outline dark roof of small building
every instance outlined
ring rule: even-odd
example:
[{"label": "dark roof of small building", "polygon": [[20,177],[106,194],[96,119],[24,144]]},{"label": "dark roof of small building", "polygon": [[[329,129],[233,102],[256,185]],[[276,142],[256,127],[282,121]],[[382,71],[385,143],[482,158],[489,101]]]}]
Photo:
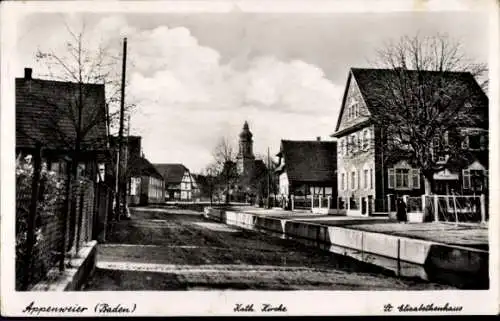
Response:
[{"label": "dark roof of small building", "polygon": [[[364,100],[370,112],[372,112],[383,103],[376,97],[385,97],[380,93],[385,80],[397,78],[399,70],[395,69],[359,68],[351,68],[344,93],[341,111],[338,118],[336,129],[337,132],[341,123],[342,114],[347,96],[348,87],[353,77],[354,77]],[[419,75],[425,77],[428,81],[441,80],[452,81],[464,89],[461,94],[461,98],[468,99],[475,110],[485,114],[484,118],[487,123],[488,115],[488,98],[473,76],[470,72],[463,72],[447,71],[443,72],[435,71],[402,70],[407,77],[413,77]],[[390,97],[391,93],[386,96]]]},{"label": "dark roof of small building", "polygon": [[336,179],[336,142],[332,141],[301,141],[281,140],[281,151],[277,154],[285,159],[285,165],[283,169],[287,173],[288,179],[292,181],[311,182],[327,182]]},{"label": "dark roof of small building", "polygon": [[[33,148],[38,141],[44,148],[54,150],[71,150],[75,146],[78,114],[76,106],[78,101],[80,84],[76,83],[28,78],[16,78],[15,83],[16,105],[16,148]],[[83,84],[81,88],[83,89],[82,128],[85,133],[81,147],[82,151],[90,151],[107,150],[108,146],[107,120],[108,114],[105,99],[105,88],[103,84]]]},{"label": "dark roof of small building", "polygon": [[183,164],[176,163],[172,163],[170,164],[154,164],[155,167],[158,171],[163,177],[168,184],[174,184],[179,183],[181,182],[185,172],[190,170],[188,170]]},{"label": "dark roof of small building", "polygon": [[163,179],[163,177],[160,172],[156,169],[154,165],[149,162],[146,158],[142,157],[132,157],[128,159],[127,167],[129,171],[129,175],[134,176],[148,176]]}]

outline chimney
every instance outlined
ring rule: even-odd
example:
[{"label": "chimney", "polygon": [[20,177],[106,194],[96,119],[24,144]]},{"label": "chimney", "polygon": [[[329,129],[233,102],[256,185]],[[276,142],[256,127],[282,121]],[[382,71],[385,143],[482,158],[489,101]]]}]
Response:
[{"label": "chimney", "polygon": [[31,80],[32,78],[32,69],[30,68],[24,68],[24,76],[25,80]]},{"label": "chimney", "polygon": [[317,136],[316,139],[316,141],[319,141],[317,142],[321,141],[321,137],[319,136]]}]

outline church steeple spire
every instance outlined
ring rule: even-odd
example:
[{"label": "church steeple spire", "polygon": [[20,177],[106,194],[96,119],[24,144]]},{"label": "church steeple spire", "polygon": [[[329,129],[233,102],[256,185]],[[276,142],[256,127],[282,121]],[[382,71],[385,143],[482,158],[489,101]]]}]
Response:
[{"label": "church steeple spire", "polygon": [[255,157],[253,153],[253,138],[252,140],[253,135],[251,132],[247,121],[244,122],[243,128],[239,136],[240,140],[239,141],[239,150],[237,158],[238,168],[240,173],[244,172],[250,169],[253,164]]},{"label": "church steeple spire", "polygon": [[240,141],[242,140],[246,140],[251,141],[252,139],[253,134],[250,132],[248,123],[249,122],[245,121],[242,132],[240,134]]}]

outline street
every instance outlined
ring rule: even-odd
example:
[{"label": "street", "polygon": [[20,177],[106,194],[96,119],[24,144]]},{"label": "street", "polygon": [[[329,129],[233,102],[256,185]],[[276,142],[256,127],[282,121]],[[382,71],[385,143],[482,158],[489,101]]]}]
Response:
[{"label": "street", "polygon": [[198,212],[188,210],[143,208],[132,210],[132,220],[122,221],[113,227],[106,244],[99,244],[96,271],[84,287],[85,291],[120,290],[154,290],[158,291],[191,290],[249,289],[254,290],[417,290],[444,289],[449,287],[416,280],[405,280],[396,278],[375,267],[362,264],[353,260],[313,248],[309,248],[290,240],[283,240],[254,232],[241,230],[222,224],[208,221]]}]

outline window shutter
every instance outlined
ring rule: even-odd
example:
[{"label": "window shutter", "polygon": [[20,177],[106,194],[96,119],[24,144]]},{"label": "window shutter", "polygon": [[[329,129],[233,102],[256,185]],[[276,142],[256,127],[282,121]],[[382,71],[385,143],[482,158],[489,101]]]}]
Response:
[{"label": "window shutter", "polygon": [[394,169],[389,169],[388,172],[388,188],[394,188],[395,180],[395,173]]},{"label": "window shutter", "polygon": [[464,170],[463,171],[463,188],[466,189],[470,189],[470,171],[466,169]]},{"label": "window shutter", "polygon": [[412,188],[416,189],[420,189],[420,170],[418,169],[412,169],[411,172],[412,175],[411,176],[410,184],[412,184]]}]

